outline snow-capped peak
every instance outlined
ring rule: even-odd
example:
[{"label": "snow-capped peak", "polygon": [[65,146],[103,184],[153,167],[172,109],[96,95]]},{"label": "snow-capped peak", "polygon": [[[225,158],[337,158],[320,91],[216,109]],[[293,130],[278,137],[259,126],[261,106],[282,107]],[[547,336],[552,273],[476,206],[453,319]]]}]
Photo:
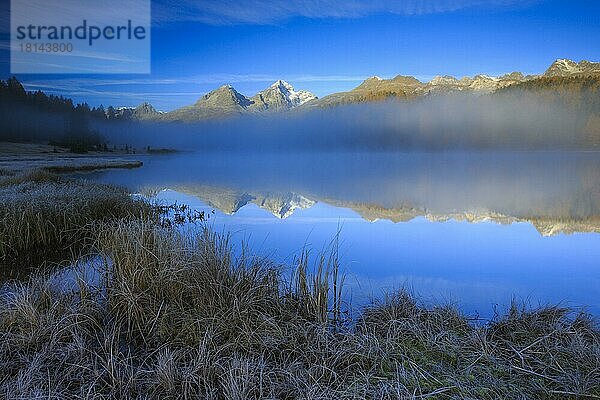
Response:
[{"label": "snow-capped peak", "polygon": [[290,84],[286,81],[282,80],[278,80],[272,84],[271,87],[274,88],[279,88],[277,87],[283,88],[289,91],[293,91],[294,90],[291,84]]},{"label": "snow-capped peak", "polygon": [[272,84],[270,88],[278,90],[288,103],[292,107],[298,106],[303,104],[309,101],[317,98],[315,95],[307,91],[303,90],[296,91],[291,84],[283,80],[279,80]]},{"label": "snow-capped peak", "polygon": [[566,76],[577,73],[581,72],[580,66],[575,62],[571,60],[567,59],[558,59],[552,63],[552,64],[547,70],[544,75],[549,76]]},{"label": "snow-capped peak", "polygon": [[431,85],[455,85],[459,83],[458,79],[455,79],[457,78],[450,76],[447,75],[443,76],[436,76],[428,83]]},{"label": "snow-capped peak", "polygon": [[479,74],[475,76],[474,79],[487,80],[498,80],[498,78],[496,77],[485,74]]},{"label": "snow-capped peak", "polygon": [[543,76],[571,76],[581,74],[600,74],[600,63],[596,62],[591,62],[583,60],[578,63],[574,61],[567,59],[558,59],[552,63],[552,64],[546,71]]},{"label": "snow-capped peak", "polygon": [[559,64],[561,64],[567,66],[573,66],[577,64],[575,61],[568,59],[557,59],[555,62]]}]

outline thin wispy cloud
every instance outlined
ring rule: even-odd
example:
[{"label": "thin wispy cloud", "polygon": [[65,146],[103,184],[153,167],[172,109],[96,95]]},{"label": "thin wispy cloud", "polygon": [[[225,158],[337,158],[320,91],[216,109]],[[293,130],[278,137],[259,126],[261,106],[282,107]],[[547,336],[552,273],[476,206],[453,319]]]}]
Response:
[{"label": "thin wispy cloud", "polygon": [[154,2],[153,13],[153,21],[157,24],[182,21],[193,21],[215,25],[248,24],[273,24],[296,17],[314,18],[358,18],[376,14],[413,15],[419,15],[450,12],[473,7],[487,7],[498,8],[533,3],[537,0],[401,0],[397,1],[377,0],[275,0],[271,1],[253,0],[242,1],[234,0],[226,0],[217,2],[212,0],[184,0],[166,1],[162,0]]},{"label": "thin wispy cloud", "polygon": [[[87,78],[66,78],[50,80],[28,80],[26,83],[29,87],[43,89],[49,89],[66,92],[72,92],[86,88],[94,88],[115,86],[146,85],[166,87],[172,85],[190,84],[207,85],[219,85],[237,83],[272,83],[282,78],[281,76],[256,74],[208,74],[202,75],[168,78],[155,78],[119,79]],[[295,82],[359,82],[365,79],[367,75],[291,75],[283,78]]]},{"label": "thin wispy cloud", "polygon": [[48,94],[50,94],[78,99],[95,104],[102,103],[93,99],[102,98],[105,106],[111,105],[116,106],[135,106],[143,102],[149,102],[159,106],[162,110],[162,105],[166,105],[169,109],[179,105],[180,99],[193,99],[199,97],[206,93],[199,91],[168,91],[162,92],[133,90],[99,90],[88,87],[67,87],[60,85],[50,84],[28,83],[24,83],[25,88],[30,91],[41,90]]},{"label": "thin wispy cloud", "polygon": [[[203,92],[159,92],[161,93],[153,92],[141,92],[137,91],[133,92],[123,91],[102,91],[86,89],[78,89],[80,90],[71,91],[70,94],[75,96],[92,95],[101,95],[105,97],[116,98],[128,98],[146,100],[150,98],[176,97],[183,96],[200,96],[204,94]],[[33,85],[25,85],[26,89],[30,90],[33,89],[46,89],[45,92],[52,94],[60,94],[61,92],[50,87],[45,87]]]},{"label": "thin wispy cloud", "polygon": [[[47,90],[73,95],[83,93],[100,94],[107,92],[101,88],[129,86],[146,86],[166,88],[170,86],[191,85],[208,85],[214,88],[225,84],[246,83],[261,83],[270,84],[282,78],[282,76],[253,74],[209,74],[172,78],[105,79],[92,77],[86,78],[66,78],[47,80],[26,80],[26,84],[29,88]],[[307,82],[362,82],[367,76],[349,75],[292,75],[283,78],[290,81],[300,83]],[[194,92],[194,94],[204,94],[207,92]],[[172,96],[177,93],[184,94],[180,92],[173,92]]]},{"label": "thin wispy cloud", "polygon": [[226,84],[241,85],[249,85],[257,89],[244,94],[252,96],[259,90],[265,88],[279,79],[285,79],[304,89],[301,85],[305,83],[319,83],[331,84],[349,82],[353,86],[364,80],[368,75],[298,75],[280,76],[265,74],[227,74],[218,73],[167,78],[145,77],[128,78],[70,77],[46,79],[29,79],[25,78],[23,83],[27,90],[41,90],[47,93],[73,98],[81,98],[92,102],[96,99],[101,98],[113,105],[136,105],[144,101],[148,101],[158,104],[161,108],[171,109],[191,103],[196,99],[219,86]]}]

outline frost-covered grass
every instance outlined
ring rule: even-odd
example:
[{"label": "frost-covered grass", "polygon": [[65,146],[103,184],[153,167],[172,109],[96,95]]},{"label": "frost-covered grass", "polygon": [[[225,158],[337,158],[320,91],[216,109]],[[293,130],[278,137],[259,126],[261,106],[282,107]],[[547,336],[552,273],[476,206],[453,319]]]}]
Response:
[{"label": "frost-covered grass", "polygon": [[102,223],[93,239],[96,250],[106,258],[103,287],[91,287],[81,279],[78,292],[58,293],[43,275],[13,286],[0,297],[0,398],[86,398],[287,399],[584,399],[600,397],[600,332],[589,316],[553,306],[528,311],[514,305],[506,314],[483,326],[474,325],[453,307],[425,307],[403,291],[364,309],[354,321],[348,320],[339,301],[340,282],[335,254],[320,258],[315,267],[301,256],[290,281],[283,279],[280,268],[264,258],[253,257],[248,251],[234,257],[227,237],[207,230],[186,236],[177,229],[142,220],[121,220]]},{"label": "frost-covered grass", "polygon": [[50,165],[47,165],[41,168],[47,171],[57,173],[77,172],[81,172],[105,169],[121,169],[125,168],[129,169],[141,167],[144,164],[140,161],[134,160],[114,160],[106,159],[97,161],[93,159],[85,162],[80,161],[73,163],[66,164],[66,163]]},{"label": "frost-covered grass", "polygon": [[3,268],[9,268],[13,265],[22,264],[22,261],[32,262],[37,259],[41,260],[49,254],[75,250],[89,238],[94,223],[117,218],[132,218],[146,216],[151,213],[151,207],[144,202],[132,199],[126,191],[118,188],[82,181],[65,179],[47,172],[38,170],[0,177],[0,262]]},{"label": "frost-covered grass", "polygon": [[13,143],[0,141],[0,176],[17,174],[32,170],[43,170],[56,173],[87,171],[118,168],[136,168],[144,165],[140,160],[132,159],[133,155],[128,155],[121,151],[80,154],[71,153],[65,148],[41,144],[29,143]]}]

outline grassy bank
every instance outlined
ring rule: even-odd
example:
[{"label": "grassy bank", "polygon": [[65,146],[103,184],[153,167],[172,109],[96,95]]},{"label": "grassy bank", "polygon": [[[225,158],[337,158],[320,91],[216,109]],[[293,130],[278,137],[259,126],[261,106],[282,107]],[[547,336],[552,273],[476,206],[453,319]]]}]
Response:
[{"label": "grassy bank", "polygon": [[142,201],[133,199],[125,190],[109,186],[62,178],[56,175],[39,170],[19,173],[12,175],[8,172],[0,173],[0,264],[3,269],[18,269],[17,264],[28,265],[80,249],[91,236],[94,224],[113,219],[148,217],[152,212],[152,208]]},{"label": "grassy bank", "polygon": [[6,173],[15,174],[33,170],[44,170],[48,172],[57,173],[84,172],[89,171],[120,168],[137,168],[143,165],[142,161],[135,159],[130,159],[131,155],[121,150],[108,152],[92,152],[83,154],[71,153],[68,149],[49,145],[32,143],[13,143],[0,141],[0,170]]},{"label": "grassy bank", "polygon": [[102,160],[98,162],[76,163],[73,165],[52,165],[44,167],[43,169],[50,172],[55,173],[80,172],[108,169],[128,169],[139,168],[144,164],[140,161],[124,160]]},{"label": "grassy bank", "polygon": [[600,397],[600,332],[589,316],[553,306],[529,311],[515,306],[486,326],[476,326],[452,307],[425,308],[404,292],[396,293],[381,303],[365,308],[355,321],[346,320],[339,299],[339,284],[335,254],[322,258],[314,270],[302,256],[290,281],[283,279],[280,268],[265,259],[253,257],[247,252],[234,257],[228,238],[207,230],[187,236],[175,229],[144,220],[114,220],[101,224],[93,237],[96,250],[105,256],[102,285],[93,286],[80,279],[78,291],[57,291],[53,280],[40,274],[25,284],[16,284],[0,297],[0,398],[67,398],[350,399],[583,399]]}]

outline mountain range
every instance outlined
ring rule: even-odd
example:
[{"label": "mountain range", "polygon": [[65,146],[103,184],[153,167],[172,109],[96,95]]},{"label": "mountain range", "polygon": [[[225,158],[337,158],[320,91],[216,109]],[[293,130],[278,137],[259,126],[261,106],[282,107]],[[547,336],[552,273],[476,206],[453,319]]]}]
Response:
[{"label": "mountain range", "polygon": [[168,112],[157,111],[149,102],[134,108],[118,108],[109,119],[168,121],[179,121],[190,122],[241,115],[254,115],[331,107],[341,105],[386,100],[392,98],[407,100],[438,94],[462,93],[488,94],[507,88],[538,80],[577,77],[600,77],[600,62],[582,61],[578,63],[567,59],[558,59],[541,75],[526,75],[516,72],[497,77],[479,75],[459,79],[451,76],[436,76],[428,82],[422,82],[414,77],[399,75],[390,79],[384,79],[374,76],[367,79],[351,91],[336,93],[320,98],[305,90],[296,90],[286,81],[278,80],[269,87],[250,97],[241,94],[232,85],[224,85],[204,95],[193,104]]},{"label": "mountain range", "polygon": [[[355,212],[364,219],[373,222],[379,220],[388,220],[394,222],[406,222],[418,217],[425,217],[428,221],[439,222],[445,222],[451,220],[462,221],[473,223],[492,221],[501,224],[509,224],[517,222],[531,223],[542,236],[554,236],[560,234],[570,234],[584,232],[600,232],[600,219],[596,217],[578,218],[568,218],[551,215],[529,215],[516,216],[489,209],[439,211],[431,211],[421,206],[408,204],[389,207],[361,202],[342,200],[330,197],[323,198],[316,195],[305,195],[293,192],[251,191],[241,190],[216,186],[198,185],[175,185],[168,188],[199,199],[209,206],[229,215],[236,214],[242,207],[253,204],[268,212],[277,218],[284,219],[290,217],[298,210],[307,209],[318,203],[322,203],[337,207],[347,208]],[[160,191],[167,188],[147,187],[142,190],[146,195],[154,196]]]}]

